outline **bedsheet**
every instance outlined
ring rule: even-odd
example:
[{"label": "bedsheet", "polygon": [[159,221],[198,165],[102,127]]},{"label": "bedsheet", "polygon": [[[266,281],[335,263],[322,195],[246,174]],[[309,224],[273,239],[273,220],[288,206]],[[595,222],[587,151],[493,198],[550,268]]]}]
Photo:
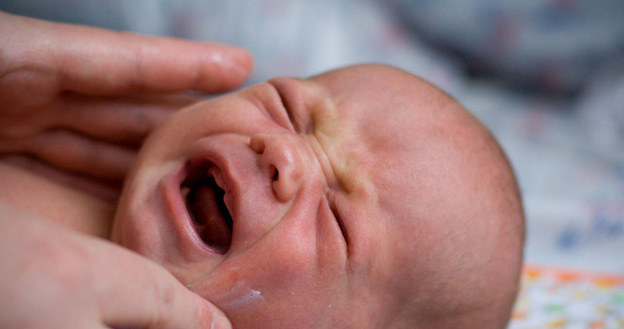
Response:
[{"label": "bedsheet", "polygon": [[624,275],[611,275],[589,272],[564,270],[550,267],[527,266],[524,270],[522,280],[522,289],[515,306],[508,329],[537,329],[560,328],[599,329],[614,328],[624,328]]}]

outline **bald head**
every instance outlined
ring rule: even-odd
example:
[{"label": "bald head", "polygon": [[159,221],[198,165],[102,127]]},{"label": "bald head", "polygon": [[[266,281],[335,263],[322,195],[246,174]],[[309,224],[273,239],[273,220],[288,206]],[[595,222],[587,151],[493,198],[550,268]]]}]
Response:
[{"label": "bald head", "polygon": [[[489,132],[457,102],[426,82],[404,71],[380,65],[362,65],[329,72],[311,79],[279,78],[243,91],[200,103],[176,114],[144,147],[138,163],[150,170],[135,170],[126,189],[118,215],[117,230],[129,237],[143,236],[130,242],[134,248],[159,260],[181,280],[222,309],[237,327],[295,328],[504,328],[518,287],[523,238],[523,214],[515,179],[505,155]],[[148,186],[170,186],[173,177],[202,157],[207,157],[215,181],[225,180],[224,192],[232,210],[232,229],[227,253],[210,252],[211,239],[198,238],[200,233],[178,228],[189,220],[192,210],[181,208],[173,216]],[[165,196],[183,205],[187,202],[175,188]]]},{"label": "bald head", "polygon": [[386,66],[366,65],[335,71],[317,78],[325,87],[338,107],[356,109],[351,119],[360,123],[358,137],[346,149],[356,149],[366,145],[367,150],[359,155],[367,158],[368,171],[380,192],[377,202],[393,217],[389,225],[400,232],[388,243],[396,256],[396,270],[386,280],[394,282],[400,313],[396,318],[398,327],[413,328],[417,325],[434,328],[472,328],[504,328],[517,292],[524,238],[524,219],[520,195],[512,169],[502,149],[487,129],[455,100],[430,84],[406,72]]}]

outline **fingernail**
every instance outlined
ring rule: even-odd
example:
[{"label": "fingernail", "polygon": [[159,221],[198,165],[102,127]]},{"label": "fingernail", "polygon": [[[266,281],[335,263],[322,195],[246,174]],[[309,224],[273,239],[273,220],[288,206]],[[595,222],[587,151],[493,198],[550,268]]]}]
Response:
[{"label": "fingernail", "polygon": [[212,320],[211,329],[231,329],[232,327],[229,321],[225,316],[218,314],[214,314],[214,315]]},{"label": "fingernail", "polygon": [[231,66],[242,79],[247,79],[253,70],[254,62],[252,55],[246,49],[240,48],[233,48],[233,50],[230,54]]}]

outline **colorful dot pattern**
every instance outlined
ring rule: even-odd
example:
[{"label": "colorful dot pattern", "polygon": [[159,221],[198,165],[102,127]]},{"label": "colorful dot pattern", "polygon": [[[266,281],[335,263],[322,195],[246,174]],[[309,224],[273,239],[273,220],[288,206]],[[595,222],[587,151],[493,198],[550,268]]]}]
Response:
[{"label": "colorful dot pattern", "polygon": [[551,328],[574,329],[624,329],[624,275],[612,275],[566,270],[545,267],[527,266],[523,271],[521,291],[515,305],[508,329],[544,329]]}]

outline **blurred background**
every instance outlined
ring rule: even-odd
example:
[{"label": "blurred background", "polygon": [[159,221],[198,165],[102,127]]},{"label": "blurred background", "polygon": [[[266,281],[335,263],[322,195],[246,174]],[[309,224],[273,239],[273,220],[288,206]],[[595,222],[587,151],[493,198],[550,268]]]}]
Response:
[{"label": "blurred background", "polygon": [[[165,0],[45,0],[0,1],[0,10],[49,20],[85,24],[152,35],[163,35],[236,45],[249,49],[255,57],[255,70],[249,85],[277,75],[308,76],[341,66],[365,62],[374,62],[394,65],[429,80],[459,100],[492,130],[510,157],[519,179],[524,199],[528,225],[526,263],[566,269],[624,275],[624,0],[483,0],[461,1],[439,0],[251,0],[245,1]],[[624,314],[623,294],[616,310]],[[612,328],[624,328],[623,314],[622,320]]]}]

